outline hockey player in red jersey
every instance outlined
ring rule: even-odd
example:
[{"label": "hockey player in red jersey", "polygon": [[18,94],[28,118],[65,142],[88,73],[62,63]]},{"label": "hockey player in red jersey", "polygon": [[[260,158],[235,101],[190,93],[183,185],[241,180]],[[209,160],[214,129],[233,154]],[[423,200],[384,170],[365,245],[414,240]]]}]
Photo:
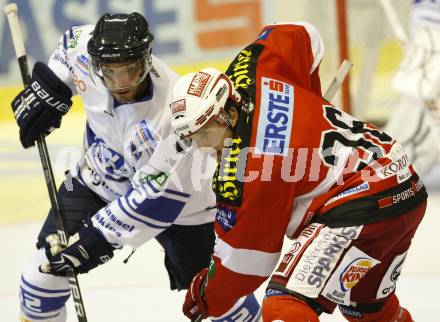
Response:
[{"label": "hockey player in red jersey", "polygon": [[[215,148],[219,163],[213,179],[213,188],[217,196],[216,243],[210,266],[196,275],[187,293],[182,312],[191,319],[222,315],[239,297],[252,292],[271,276],[263,306],[263,321],[318,321],[320,312],[332,313],[337,306],[348,321],[412,321],[409,311],[401,307],[395,293],[395,286],[412,239],[425,211],[427,193],[400,144],[376,127],[358,120],[334,107],[322,98],[318,70],[323,54],[322,41],[316,29],[308,23],[276,24],[265,26],[257,39],[238,54],[224,74],[212,68],[185,75],[176,84],[171,105],[172,126],[181,137],[193,139],[199,147]],[[291,248],[282,258],[278,268],[274,270],[281,255],[284,235],[290,238]]]}]

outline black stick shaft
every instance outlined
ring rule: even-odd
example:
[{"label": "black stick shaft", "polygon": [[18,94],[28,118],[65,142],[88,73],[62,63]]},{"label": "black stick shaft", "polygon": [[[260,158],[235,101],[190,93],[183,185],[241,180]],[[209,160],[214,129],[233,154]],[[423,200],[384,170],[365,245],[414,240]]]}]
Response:
[{"label": "black stick shaft", "polygon": [[[44,136],[42,134],[37,140],[37,145],[41,163],[47,187],[52,208],[55,214],[55,221],[57,229],[57,232],[62,242],[67,246],[68,236],[65,226],[62,214],[59,200],[56,188],[55,181],[52,169],[48,151]],[[79,322],[87,322],[86,314],[77,276],[73,269],[69,269],[67,274],[77,316]],[[31,78],[27,61],[27,56],[24,54],[17,58],[24,86],[31,84]]]}]

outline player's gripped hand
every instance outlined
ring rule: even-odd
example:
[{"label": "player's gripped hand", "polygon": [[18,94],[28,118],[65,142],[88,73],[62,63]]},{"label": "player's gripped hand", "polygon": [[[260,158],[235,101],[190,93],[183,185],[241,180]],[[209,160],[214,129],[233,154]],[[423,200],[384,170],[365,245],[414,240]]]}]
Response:
[{"label": "player's gripped hand", "polygon": [[85,273],[99,265],[103,264],[112,258],[114,249],[106,240],[102,234],[94,227],[90,219],[86,219],[83,225],[78,232],[69,239],[69,245],[65,248],[56,234],[49,235],[46,239],[47,243],[46,250],[46,255],[49,262],[40,266],[40,271],[44,273],[49,273],[55,275],[65,276],[67,271],[72,267],[76,273]]},{"label": "player's gripped hand", "polygon": [[187,291],[184,304],[182,310],[185,315],[192,321],[200,321],[203,319],[208,317],[208,310],[203,298],[203,294],[205,289],[207,278],[208,269],[206,267],[196,275],[193,279]]},{"label": "player's gripped hand", "polygon": [[11,105],[15,118],[20,129],[20,140],[23,147],[26,148],[33,146],[37,138],[41,135],[47,135],[55,129],[60,127],[62,117],[70,108],[72,104],[71,98],[72,96],[72,91],[48,66],[41,62],[37,62],[34,66],[31,81],[12,101]]}]

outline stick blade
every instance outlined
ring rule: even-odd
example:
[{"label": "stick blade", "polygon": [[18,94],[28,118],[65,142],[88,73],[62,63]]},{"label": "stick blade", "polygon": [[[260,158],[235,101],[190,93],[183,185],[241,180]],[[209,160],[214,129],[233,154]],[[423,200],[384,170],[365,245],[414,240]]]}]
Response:
[{"label": "stick blade", "polygon": [[341,65],[330,85],[329,87],[323,96],[323,98],[330,102],[333,98],[347,76],[350,70],[353,65],[351,62],[345,59]]},{"label": "stick blade", "polygon": [[18,7],[17,7],[16,3],[10,3],[6,5],[5,5],[3,9],[4,9],[5,16],[6,15],[8,15],[12,13],[16,13],[18,11]]}]

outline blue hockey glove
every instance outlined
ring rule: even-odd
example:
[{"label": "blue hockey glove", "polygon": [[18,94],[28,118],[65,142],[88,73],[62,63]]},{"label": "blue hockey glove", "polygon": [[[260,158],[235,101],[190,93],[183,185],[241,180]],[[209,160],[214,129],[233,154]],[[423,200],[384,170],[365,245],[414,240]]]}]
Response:
[{"label": "blue hockey glove", "polygon": [[60,127],[62,117],[70,108],[72,104],[71,98],[72,96],[72,91],[62,80],[58,78],[48,66],[41,62],[37,62],[34,66],[30,85],[26,86],[13,100],[11,104],[17,123],[20,128],[20,140],[23,147],[27,148],[34,145],[34,143],[40,134],[47,135],[56,128]]},{"label": "blue hockey glove", "polygon": [[112,258],[114,249],[107,241],[100,231],[93,226],[92,222],[88,217],[78,232],[69,239],[69,244],[65,249],[57,234],[50,235],[45,239],[48,243],[48,247],[46,247],[46,253],[49,263],[41,266],[40,271],[44,273],[52,273],[50,274],[65,276],[68,269],[73,268],[78,273],[85,273],[99,265],[103,264]]}]

